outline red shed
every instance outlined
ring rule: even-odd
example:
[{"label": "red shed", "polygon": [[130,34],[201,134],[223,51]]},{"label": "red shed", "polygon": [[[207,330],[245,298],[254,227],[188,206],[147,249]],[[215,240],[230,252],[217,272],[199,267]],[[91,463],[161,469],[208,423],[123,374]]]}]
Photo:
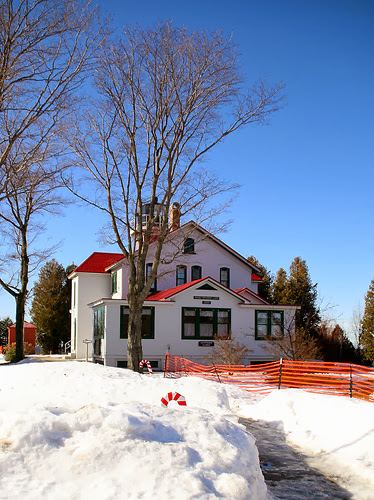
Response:
[{"label": "red shed", "polygon": [[[25,342],[32,344],[35,348],[36,326],[27,322],[24,322],[24,342]],[[16,324],[14,324],[8,327],[8,345],[12,344],[12,343],[16,342],[16,335],[15,330],[16,328]]]}]

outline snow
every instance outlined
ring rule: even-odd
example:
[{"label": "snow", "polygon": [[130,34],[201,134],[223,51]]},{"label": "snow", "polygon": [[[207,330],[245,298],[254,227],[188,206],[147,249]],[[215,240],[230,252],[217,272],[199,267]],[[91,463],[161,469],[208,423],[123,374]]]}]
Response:
[{"label": "snow", "polygon": [[241,403],[237,409],[237,415],[258,420],[264,420],[284,431],[289,442],[297,445],[316,459],[312,464],[324,470],[329,475],[342,477],[344,486],[354,494],[354,498],[367,499],[373,499],[374,483],[374,403],[338,396],[322,395],[295,389],[287,389],[273,392],[255,404]]},{"label": "snow", "polygon": [[[260,469],[254,438],[237,422],[238,418],[230,412],[226,387],[200,379],[190,378],[175,380],[165,379],[158,375],[141,375],[125,370],[78,362],[33,362],[0,366],[0,468],[2,472],[0,482],[0,498],[54,499],[79,498],[111,499],[116,498],[141,499],[188,498],[266,499],[266,488]],[[186,397],[187,406],[161,407],[161,398],[171,391],[176,391]]]},{"label": "snow", "polygon": [[[251,394],[231,385],[222,385],[197,378],[165,379],[159,374],[141,375],[125,370],[78,362],[40,362],[28,357],[22,364],[0,365],[0,499],[67,499],[165,499],[267,499],[267,491],[260,468],[255,440],[238,421],[239,416],[267,421],[284,430],[288,440],[317,458],[326,471],[346,478],[346,487],[358,498],[365,498],[365,492],[374,491],[374,404],[347,398],[313,394],[298,390],[274,391],[267,396]],[[186,397],[187,407],[169,403],[168,408],[162,408],[160,400],[173,390]]]}]

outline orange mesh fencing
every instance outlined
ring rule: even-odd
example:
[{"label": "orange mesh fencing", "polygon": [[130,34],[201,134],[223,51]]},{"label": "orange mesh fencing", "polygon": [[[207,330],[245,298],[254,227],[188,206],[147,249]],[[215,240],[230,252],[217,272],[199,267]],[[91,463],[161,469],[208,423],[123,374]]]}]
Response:
[{"label": "orange mesh fencing", "polygon": [[312,392],[331,395],[339,395],[374,402],[374,368],[345,363],[317,362],[307,362],[283,360],[257,365],[205,365],[194,362],[183,357],[175,356],[167,353],[165,359],[165,377],[174,378],[185,376],[195,376],[222,383],[234,384],[248,391],[254,391],[262,393],[268,393],[274,389],[297,388]]}]

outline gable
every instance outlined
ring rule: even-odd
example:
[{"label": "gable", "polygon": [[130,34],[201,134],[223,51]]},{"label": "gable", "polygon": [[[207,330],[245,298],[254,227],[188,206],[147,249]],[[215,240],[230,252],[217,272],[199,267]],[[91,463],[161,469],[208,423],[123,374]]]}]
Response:
[{"label": "gable", "polygon": [[215,288],[208,283],[207,283],[195,289],[198,290],[214,290],[215,292],[216,288]]},{"label": "gable", "polygon": [[[144,300],[149,301],[172,301],[178,295],[186,291],[191,291],[195,293],[199,293],[199,291],[208,291],[223,292],[232,296],[239,300],[239,302],[245,302],[245,299],[238,294],[234,291],[227,288],[219,283],[211,277],[206,277],[201,279],[193,281],[155,293],[149,296]],[[202,296],[198,295],[196,298],[204,299],[206,295]],[[200,283],[204,283],[201,287],[195,286]],[[203,288],[204,285],[208,285],[208,287]]]}]

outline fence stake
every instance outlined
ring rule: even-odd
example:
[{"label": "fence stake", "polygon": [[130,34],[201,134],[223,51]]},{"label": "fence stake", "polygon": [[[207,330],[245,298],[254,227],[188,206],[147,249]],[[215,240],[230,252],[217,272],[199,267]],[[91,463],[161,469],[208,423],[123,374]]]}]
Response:
[{"label": "fence stake", "polygon": [[353,396],[353,392],[352,375],[352,365],[350,362],[350,398],[354,397]]},{"label": "fence stake", "polygon": [[282,389],[281,388],[281,380],[282,368],[282,364],[283,360],[284,359],[280,358],[280,362],[279,375],[279,379],[278,390]]},{"label": "fence stake", "polygon": [[221,381],[215,365],[216,364],[213,364],[215,371],[219,381],[220,384],[221,382]]}]

